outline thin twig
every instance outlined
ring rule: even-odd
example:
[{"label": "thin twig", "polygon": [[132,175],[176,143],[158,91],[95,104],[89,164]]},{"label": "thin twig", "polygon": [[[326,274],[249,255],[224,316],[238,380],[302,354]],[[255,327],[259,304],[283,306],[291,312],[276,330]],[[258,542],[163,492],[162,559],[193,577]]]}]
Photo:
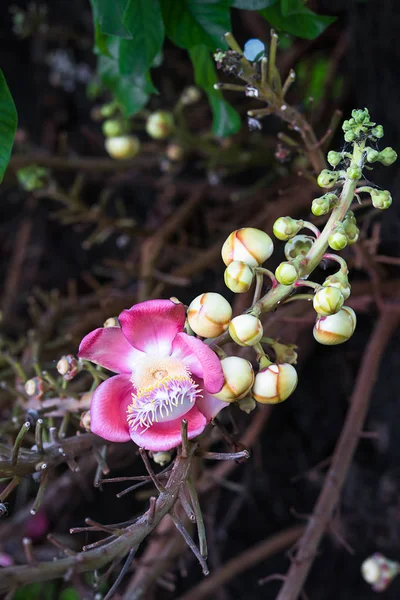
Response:
[{"label": "thin twig", "polygon": [[152,481],[159,493],[165,493],[165,489],[158,479],[153,470],[148,456],[146,451],[142,448],[139,448],[139,452],[148,473]]},{"label": "thin twig", "polygon": [[189,547],[198,560],[202,568],[204,576],[206,576],[210,573],[205,559],[202,555],[190,536],[179,517],[175,514],[170,513],[170,516],[176,527],[179,532],[182,536]]},{"label": "thin twig", "polygon": [[189,491],[190,496],[194,512],[197,524],[199,542],[200,552],[203,557],[207,558],[208,553],[205,526],[202,512],[196,488],[194,483],[191,477],[189,477],[187,483],[187,487]]}]

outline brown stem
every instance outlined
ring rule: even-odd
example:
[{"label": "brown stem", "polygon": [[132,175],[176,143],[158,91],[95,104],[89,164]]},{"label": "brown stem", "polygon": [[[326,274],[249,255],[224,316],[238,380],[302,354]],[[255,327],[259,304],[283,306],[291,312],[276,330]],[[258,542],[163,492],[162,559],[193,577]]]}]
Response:
[{"label": "brown stem", "polygon": [[341,434],[336,447],[331,466],[309,522],[299,544],[295,559],[291,564],[287,577],[276,600],[296,600],[299,596],[315,557],[321,539],[331,520],[333,512],[338,502],[343,485],[355,451],[367,412],[382,355],[393,333],[400,321],[400,311],[391,310],[388,306],[385,312],[381,314],[369,342],[358,374],[354,391],[351,398],[349,411]]}]

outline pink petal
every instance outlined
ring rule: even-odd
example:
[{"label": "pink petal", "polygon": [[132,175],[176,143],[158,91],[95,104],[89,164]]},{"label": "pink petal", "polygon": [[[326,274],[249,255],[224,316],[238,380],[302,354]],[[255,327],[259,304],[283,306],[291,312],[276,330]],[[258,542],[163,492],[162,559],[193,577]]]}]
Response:
[{"label": "pink petal", "polygon": [[112,377],[101,383],[94,392],[91,403],[90,411],[91,427],[91,431],[101,437],[107,440],[117,442],[122,442],[129,441],[130,437],[127,420],[127,408],[132,400],[132,394],[135,390],[129,378],[126,374],[121,374]]},{"label": "pink petal", "polygon": [[[226,408],[230,404],[220,400],[214,396],[210,394],[205,390],[202,391],[202,396],[196,400],[196,405],[199,410],[206,418],[208,422],[216,416],[222,409]],[[202,388],[202,381],[195,380]]]},{"label": "pink petal", "polygon": [[[131,431],[131,439],[140,447],[154,451],[167,451],[180,445],[182,441],[181,436],[181,425],[182,417],[169,422],[157,422],[147,429],[142,431],[138,428],[136,431]],[[206,417],[194,406],[184,417],[188,422],[188,438],[193,439],[203,432],[207,423]]]},{"label": "pink petal", "polygon": [[120,327],[109,327],[107,328],[99,328],[86,335],[81,342],[79,349],[78,356],[83,359],[88,360],[115,372],[130,373],[134,370],[134,361],[143,354],[131,346],[124,336]]},{"label": "pink petal", "polygon": [[169,356],[171,353],[172,342],[178,332],[182,331],[185,321],[186,315],[184,306],[181,304],[176,304],[169,300],[150,300],[138,304],[129,309],[122,312],[119,317],[123,334],[132,346],[140,350],[149,354],[154,354],[162,356]]},{"label": "pink petal", "polygon": [[173,343],[172,356],[181,359],[193,375],[203,379],[204,383],[203,387],[210,393],[218,393],[221,389],[224,383],[224,377],[219,358],[206,344],[197,338],[190,336],[185,333],[178,333]]}]

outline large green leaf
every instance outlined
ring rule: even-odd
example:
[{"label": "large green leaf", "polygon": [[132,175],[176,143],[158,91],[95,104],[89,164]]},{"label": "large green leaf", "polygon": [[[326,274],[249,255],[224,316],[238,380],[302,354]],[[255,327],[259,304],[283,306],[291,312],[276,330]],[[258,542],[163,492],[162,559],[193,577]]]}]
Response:
[{"label": "large green leaf", "polygon": [[273,27],[295,36],[307,39],[313,39],[319,36],[336,18],[334,17],[319,15],[306,8],[301,0],[286,0],[285,9],[287,14],[283,15],[282,8],[284,0],[280,0],[282,2],[266,8],[260,11],[260,12],[268,21]]},{"label": "large green leaf", "polygon": [[117,101],[119,102],[124,113],[127,117],[131,116],[140,110],[147,103],[150,94],[154,88],[148,74],[140,77],[122,76],[119,72],[117,60],[104,56],[100,56],[98,62],[98,70],[100,78],[104,84],[114,95]]},{"label": "large green leaf", "polygon": [[260,10],[267,7],[277,3],[280,0],[232,0],[232,8],[242,9],[251,11],[252,10]]},{"label": "large green leaf", "polygon": [[8,87],[3,73],[0,68],[0,184],[2,180],[10,158],[17,126],[17,111],[11,94]]},{"label": "large green leaf", "polygon": [[132,37],[128,30],[123,23],[123,18],[125,10],[129,0],[90,0],[95,20],[98,22],[101,32],[110,35],[129,38]]},{"label": "large green leaf", "polygon": [[164,39],[164,25],[159,0],[128,0],[123,17],[123,22],[133,39],[120,40],[119,65],[120,73],[124,75],[144,76],[152,65],[155,58],[161,51]]},{"label": "large green leaf", "polygon": [[161,0],[161,5],[167,36],[179,47],[189,49],[199,45],[204,45],[213,50],[219,47],[227,47],[223,36],[226,32],[231,31],[230,14],[230,8],[232,0]]},{"label": "large green leaf", "polygon": [[239,115],[231,105],[225,101],[220,91],[214,89],[214,85],[218,80],[215,67],[210,55],[208,48],[203,45],[192,48],[189,52],[194,69],[196,83],[205,90],[208,96],[213,113],[213,124],[212,128],[213,134],[219,137],[224,137],[232,134],[238,131],[241,126],[241,120]]}]

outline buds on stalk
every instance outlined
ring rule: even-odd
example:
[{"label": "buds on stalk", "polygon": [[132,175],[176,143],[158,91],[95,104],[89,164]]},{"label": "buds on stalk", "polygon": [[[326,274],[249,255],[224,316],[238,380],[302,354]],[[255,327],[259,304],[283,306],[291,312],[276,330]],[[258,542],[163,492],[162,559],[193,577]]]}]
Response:
[{"label": "buds on stalk", "polygon": [[314,238],[313,237],[301,234],[297,235],[291,239],[285,244],[284,251],[286,259],[289,261],[298,257],[298,256],[302,257],[306,255],[311,248],[314,242]]},{"label": "buds on stalk", "polygon": [[151,114],[148,118],[146,124],[146,130],[149,136],[155,139],[164,139],[168,137],[173,133],[175,128],[173,115],[171,113],[164,111],[159,111]]},{"label": "buds on stalk", "polygon": [[337,251],[341,250],[347,246],[348,240],[343,224],[339,223],[334,229],[328,239],[329,246],[333,249]]},{"label": "buds on stalk", "polygon": [[107,119],[102,126],[102,131],[105,137],[110,138],[121,136],[125,133],[123,124],[117,119]]},{"label": "buds on stalk", "polygon": [[317,178],[317,182],[320,187],[328,189],[335,187],[340,175],[339,173],[331,170],[323,169]]},{"label": "buds on stalk", "polygon": [[336,287],[323,287],[314,294],[313,302],[314,310],[321,316],[327,316],[332,315],[338,312],[342,307],[344,302],[344,298],[340,290]]},{"label": "buds on stalk", "polygon": [[334,287],[338,289],[343,296],[344,300],[347,300],[350,295],[351,291],[351,287],[348,281],[347,275],[342,274],[340,270],[338,273],[328,276],[323,283],[323,287]]},{"label": "buds on stalk", "polygon": [[362,563],[361,570],[362,576],[366,582],[370,584],[374,592],[381,592],[386,590],[392,581],[400,572],[400,563],[388,559],[380,553],[375,553]]},{"label": "buds on stalk", "polygon": [[124,135],[122,136],[110,137],[105,140],[105,148],[108,154],[113,158],[119,160],[132,158],[137,155],[140,149],[140,141],[136,136],[132,135]]},{"label": "buds on stalk", "polygon": [[226,286],[235,293],[243,293],[249,290],[252,284],[254,275],[253,269],[245,263],[241,261],[232,261],[225,270],[224,278]]},{"label": "buds on stalk", "polygon": [[233,340],[238,344],[242,346],[252,346],[258,343],[261,339],[263,335],[263,329],[261,321],[255,316],[248,314],[243,314],[233,318],[229,325],[229,333]]},{"label": "buds on stalk", "polygon": [[240,261],[252,267],[259,266],[269,258],[273,251],[273,243],[269,235],[259,229],[247,227],[232,232],[223,245],[221,255],[226,266],[235,261]]},{"label": "buds on stalk", "polygon": [[340,311],[333,315],[325,317],[318,318],[313,330],[314,338],[320,343],[324,345],[337,345],[345,342],[353,335],[356,325],[356,316],[354,311],[348,306],[344,306]]},{"label": "buds on stalk", "polygon": [[327,214],[338,200],[337,196],[332,193],[327,193],[313,200],[311,210],[313,214],[317,216],[321,216]]},{"label": "buds on stalk", "polygon": [[392,196],[388,190],[381,190],[370,188],[370,192],[372,203],[374,207],[379,209],[384,210],[390,207],[392,203]]},{"label": "buds on stalk", "polygon": [[356,243],[359,237],[359,230],[356,223],[356,219],[354,215],[353,211],[349,210],[346,214],[345,218],[343,221],[343,227],[347,237],[347,241],[349,245]]},{"label": "buds on stalk", "polygon": [[289,216],[281,217],[276,220],[273,226],[273,233],[279,240],[286,241],[295,236],[300,230],[304,225],[303,221],[295,220]]},{"label": "buds on stalk", "polygon": [[221,366],[224,374],[225,382],[220,392],[213,395],[225,402],[232,402],[244,398],[251,388],[254,382],[254,372],[251,363],[246,359],[234,356],[221,359]]},{"label": "buds on stalk", "polygon": [[380,152],[379,153],[377,160],[382,164],[385,166],[389,166],[393,164],[396,160],[397,158],[397,154],[394,150],[394,149],[390,147],[386,147]]},{"label": "buds on stalk", "polygon": [[354,165],[350,165],[352,166],[349,166],[346,172],[347,176],[350,180],[359,180],[362,174],[362,171],[360,167]]},{"label": "buds on stalk", "polygon": [[329,164],[333,167],[335,167],[341,162],[342,158],[343,158],[341,153],[339,152],[333,151],[329,151],[327,155],[327,160]]},{"label": "buds on stalk", "polygon": [[292,285],[297,280],[299,276],[299,272],[297,267],[294,263],[290,262],[282,262],[277,268],[275,272],[275,276],[278,282],[284,285]]},{"label": "buds on stalk", "polygon": [[57,370],[60,375],[62,375],[65,380],[68,381],[74,378],[80,369],[80,364],[78,360],[74,356],[70,354],[71,355],[66,355],[61,357],[57,364]]},{"label": "buds on stalk", "polygon": [[253,398],[263,404],[275,404],[284,401],[292,394],[296,387],[298,380],[297,373],[294,367],[286,362],[282,364],[272,364],[258,373],[255,378],[255,382],[252,391]]},{"label": "buds on stalk", "polygon": [[28,396],[36,398],[40,400],[43,396],[46,390],[46,386],[44,380],[37,376],[27,380],[24,386],[26,392]]},{"label": "buds on stalk", "polygon": [[216,337],[223,333],[228,328],[232,315],[232,308],[226,299],[221,294],[210,292],[201,294],[194,299],[189,306],[187,315],[190,326],[195,333],[203,337]]}]

